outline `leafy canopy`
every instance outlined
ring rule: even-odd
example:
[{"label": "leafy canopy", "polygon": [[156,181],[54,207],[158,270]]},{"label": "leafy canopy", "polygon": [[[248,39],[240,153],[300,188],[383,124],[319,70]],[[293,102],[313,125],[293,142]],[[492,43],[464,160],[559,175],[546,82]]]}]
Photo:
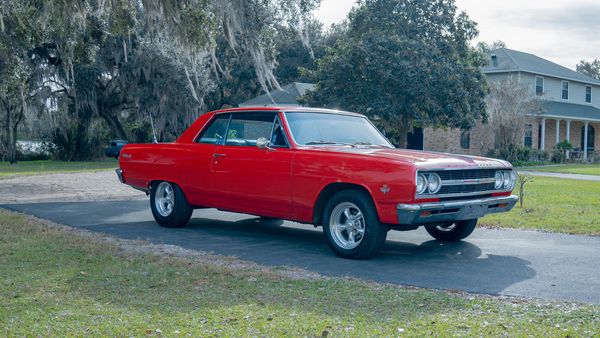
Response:
[{"label": "leafy canopy", "polygon": [[467,129],[475,125],[477,119],[486,119],[484,98],[487,92],[487,86],[481,68],[485,63],[485,58],[468,44],[478,34],[475,23],[464,13],[458,13],[453,0],[422,1],[418,0],[364,0],[349,14],[346,32],[318,63],[317,69],[312,75],[317,82],[316,90],[307,95],[306,100],[310,105],[319,105],[356,111],[381,118],[387,131],[397,130],[399,135],[395,141],[402,147],[405,143],[407,133],[413,125],[426,126],[447,126]]}]

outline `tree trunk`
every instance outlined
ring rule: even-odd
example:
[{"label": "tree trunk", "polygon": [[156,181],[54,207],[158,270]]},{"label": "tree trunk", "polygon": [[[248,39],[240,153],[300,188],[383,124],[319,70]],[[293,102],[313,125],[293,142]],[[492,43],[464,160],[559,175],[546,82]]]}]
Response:
[{"label": "tree trunk", "polygon": [[17,140],[17,132],[18,124],[15,123],[12,128],[11,138],[10,143],[10,147],[9,152],[10,150],[9,156],[9,160],[11,164],[16,164],[17,162],[17,151],[16,153],[17,146],[16,148]]},{"label": "tree trunk", "polygon": [[8,161],[12,164],[16,163],[16,142],[14,142],[12,123],[12,113],[10,107],[5,107],[6,115],[5,127],[5,131],[6,135],[5,144],[7,151],[7,155]]},{"label": "tree trunk", "polygon": [[398,147],[404,149],[407,147],[407,138],[410,131],[411,131],[412,125],[411,121],[407,118],[403,116],[401,116],[398,125]]},{"label": "tree trunk", "polygon": [[[113,114],[114,111],[110,111],[101,109],[101,116],[105,121],[108,125],[111,131],[115,132],[116,136],[121,139],[131,141],[128,134],[123,127],[116,114]],[[108,111],[108,113],[105,112]]]}]

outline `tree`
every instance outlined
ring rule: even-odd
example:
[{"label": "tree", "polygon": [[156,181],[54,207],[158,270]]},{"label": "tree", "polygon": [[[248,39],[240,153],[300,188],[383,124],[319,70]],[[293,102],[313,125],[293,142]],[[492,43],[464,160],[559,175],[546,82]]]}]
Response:
[{"label": "tree", "polygon": [[542,110],[541,102],[533,97],[530,90],[530,87],[516,76],[511,76],[507,78],[499,81],[494,81],[489,84],[490,88],[490,92],[486,99],[487,110],[489,115],[489,122],[486,127],[494,137],[494,145],[497,151],[502,154],[503,158],[512,161],[516,159],[516,152],[523,139],[525,125],[527,120],[527,115],[532,115],[539,114]]},{"label": "tree", "polygon": [[395,143],[404,148],[406,142],[406,136],[413,126],[447,126],[468,129],[475,125],[477,120],[486,118],[484,99],[487,92],[486,81],[480,68],[485,64],[484,56],[469,46],[469,42],[478,34],[474,24],[465,13],[458,13],[453,0],[420,1],[414,0],[363,0],[349,15],[346,31],[317,63],[317,70],[311,74],[317,80],[316,89],[307,95],[306,100],[309,104],[340,108],[364,113],[372,117],[381,117],[381,126],[388,131],[398,131]]},{"label": "tree", "polygon": [[507,47],[506,43],[500,40],[496,40],[498,41],[494,41],[491,43],[487,43],[482,41],[477,44],[476,47],[478,51],[484,54],[489,54],[491,51],[502,48],[507,48]]},{"label": "tree", "polygon": [[[212,102],[225,102],[221,99],[210,101],[208,95],[213,92],[228,93],[236,83],[229,81],[239,74],[252,87],[263,91],[279,86],[274,74],[276,59],[273,39],[280,24],[298,32],[303,31],[311,12],[320,0],[286,0],[277,2],[257,0],[174,0],[72,1],[56,0],[36,1],[15,0],[0,3],[1,53],[13,61],[6,69],[13,69],[16,63],[33,72],[26,78],[30,88],[16,85],[1,91],[17,102],[23,92],[48,94],[39,95],[40,109],[51,113],[55,126],[54,141],[61,149],[63,159],[83,159],[95,156],[109,132],[120,138],[145,138],[149,115],[154,117],[161,139],[172,139],[200,114],[206,111]],[[232,73],[233,65],[239,65],[240,73]],[[22,32],[18,39],[13,39],[16,32]],[[16,121],[12,112],[10,122]],[[21,28],[23,21],[28,27]]]},{"label": "tree", "polygon": [[293,82],[310,82],[311,80],[307,75],[306,70],[314,70],[316,66],[316,60],[325,54],[325,42],[326,40],[321,23],[313,20],[307,23],[303,31],[300,35],[293,29],[282,27],[278,31],[275,41],[275,46],[277,53],[277,67],[275,70],[275,75],[280,83],[285,84]]},{"label": "tree", "polygon": [[576,68],[577,72],[593,78],[599,80],[600,80],[600,59],[596,59],[592,61],[581,60],[577,65]]},{"label": "tree", "polygon": [[[33,85],[36,78],[36,70],[30,61],[28,51],[37,43],[41,42],[41,35],[34,20],[35,14],[32,7],[26,4],[2,2],[0,6],[0,54],[0,103],[4,116],[0,133],[3,137],[2,157],[6,156],[10,163],[15,163],[17,159],[16,146],[19,126],[23,121],[28,112],[30,106],[40,91]],[[11,15],[4,15],[10,11]]]}]

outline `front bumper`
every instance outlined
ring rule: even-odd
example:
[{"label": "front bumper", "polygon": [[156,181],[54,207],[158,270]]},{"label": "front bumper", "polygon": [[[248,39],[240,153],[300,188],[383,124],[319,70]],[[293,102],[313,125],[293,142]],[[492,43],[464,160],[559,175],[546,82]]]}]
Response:
[{"label": "front bumper", "polygon": [[436,202],[417,204],[397,204],[397,211],[399,224],[404,225],[416,225],[432,223],[476,219],[492,213],[497,213],[510,211],[514,206],[518,200],[518,196],[513,195],[509,196],[494,197],[462,201]]}]

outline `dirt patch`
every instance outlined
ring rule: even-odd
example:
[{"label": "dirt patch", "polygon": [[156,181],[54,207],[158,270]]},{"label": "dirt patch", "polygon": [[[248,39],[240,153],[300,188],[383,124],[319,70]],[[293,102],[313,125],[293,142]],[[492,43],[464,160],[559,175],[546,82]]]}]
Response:
[{"label": "dirt patch", "polygon": [[25,176],[0,180],[0,204],[8,204],[42,202],[87,201],[137,199],[146,198],[145,193],[136,190],[119,182],[113,170],[104,170],[95,172],[73,173],[53,174],[34,176]]}]

